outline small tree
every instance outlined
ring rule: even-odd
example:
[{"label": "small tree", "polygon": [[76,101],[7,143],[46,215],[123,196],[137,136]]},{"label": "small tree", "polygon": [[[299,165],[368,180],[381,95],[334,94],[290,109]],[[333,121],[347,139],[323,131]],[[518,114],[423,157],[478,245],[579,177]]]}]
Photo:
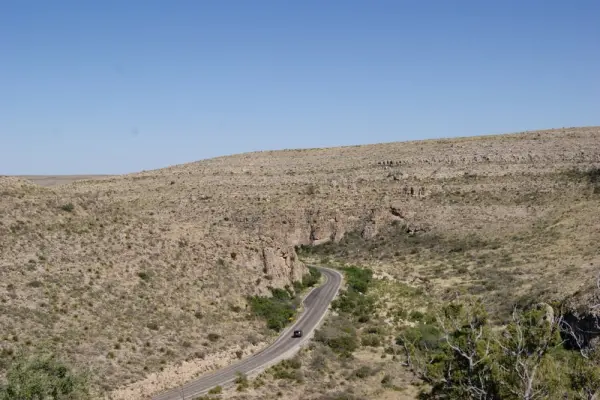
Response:
[{"label": "small tree", "polygon": [[531,400],[541,398],[545,398],[554,391],[554,386],[551,382],[551,376],[540,373],[540,369],[551,369],[552,358],[547,357],[548,353],[562,345],[560,333],[560,317],[556,319],[550,306],[539,306],[526,311],[514,310],[511,321],[505,329],[501,338],[496,341],[502,350],[498,360],[499,367],[498,372],[498,380],[505,391],[504,398],[512,397],[525,400]]},{"label": "small tree", "polygon": [[495,349],[492,332],[487,325],[487,314],[481,303],[477,302],[465,306],[457,303],[452,303],[446,307],[437,315],[437,322],[440,328],[441,336],[440,354],[431,361],[429,368],[429,375],[432,379],[431,398],[490,399],[498,398],[498,387],[493,378],[493,371],[494,367],[492,354]]},{"label": "small tree", "polygon": [[552,307],[542,304],[527,310],[514,310],[511,321],[503,328],[494,329],[488,324],[486,312],[478,301],[465,304],[453,303],[443,308],[437,315],[436,322],[430,325],[422,324],[407,329],[397,338],[397,343],[404,348],[406,356],[405,364],[411,368],[415,375],[430,385],[431,389],[421,394],[422,399],[478,399],[527,400],[569,398],[595,400],[600,387],[600,360],[591,351],[585,359],[579,352],[567,350],[561,337],[562,318],[555,316]]}]

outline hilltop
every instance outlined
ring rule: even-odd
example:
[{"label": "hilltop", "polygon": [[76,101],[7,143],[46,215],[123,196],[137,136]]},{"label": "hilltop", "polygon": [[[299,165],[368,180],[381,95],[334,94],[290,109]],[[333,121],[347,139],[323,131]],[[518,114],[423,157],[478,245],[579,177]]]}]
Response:
[{"label": "hilltop", "polygon": [[600,166],[600,127],[585,127],[489,136],[391,143],[323,149],[271,151],[241,154],[127,175],[99,177],[43,187],[25,179],[0,177],[0,272],[0,372],[17,349],[42,347],[56,350],[77,365],[93,370],[93,383],[102,391],[124,388],[114,394],[126,399],[139,393],[126,391],[143,386],[146,392],[172,385],[262,348],[273,335],[262,321],[253,317],[247,306],[247,295],[269,295],[269,287],[284,288],[309,272],[297,253],[300,245],[308,261],[312,246],[321,245],[311,259],[326,263],[345,262],[367,266],[395,281],[423,285],[431,296],[446,300],[467,292],[479,296],[501,315],[516,302],[527,302],[535,298],[561,298],[575,292],[594,279],[600,270],[600,212],[600,179],[595,172]]}]

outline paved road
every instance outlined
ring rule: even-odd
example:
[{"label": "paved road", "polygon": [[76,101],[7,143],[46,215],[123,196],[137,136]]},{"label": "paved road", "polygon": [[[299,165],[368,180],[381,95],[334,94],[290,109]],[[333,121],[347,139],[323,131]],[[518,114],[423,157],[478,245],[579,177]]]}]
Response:
[{"label": "paved road", "polygon": [[[285,358],[291,357],[300,347],[304,343],[312,337],[315,329],[323,319],[328,309],[329,305],[336,295],[342,282],[342,277],[340,273],[332,269],[317,267],[326,278],[326,282],[317,288],[313,289],[303,301],[304,310],[293,326],[287,328],[272,345],[242,361],[198,378],[184,385],[156,395],[152,400],[190,400],[206,393],[215,386],[225,386],[235,381],[237,372],[249,375],[263,370]],[[291,337],[292,331],[297,329],[302,329],[304,334],[300,339]]]}]

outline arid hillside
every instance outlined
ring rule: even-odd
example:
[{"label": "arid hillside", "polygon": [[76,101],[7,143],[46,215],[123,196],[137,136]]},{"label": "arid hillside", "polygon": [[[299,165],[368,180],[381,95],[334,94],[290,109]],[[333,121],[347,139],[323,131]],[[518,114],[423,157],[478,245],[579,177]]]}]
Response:
[{"label": "arid hillside", "polygon": [[48,187],[67,184],[77,181],[85,180],[89,180],[102,179],[110,176],[108,175],[24,175],[19,178],[25,179],[34,183],[41,186]]},{"label": "arid hillside", "polygon": [[479,295],[500,310],[538,294],[551,297],[568,295],[596,276],[600,268],[600,142],[600,126],[481,137],[392,143],[339,148],[258,152],[211,159],[148,172],[42,187],[24,179],[0,177],[0,372],[17,349],[51,348],[92,372],[92,381],[102,392],[114,391],[115,398],[132,398],[181,381],[261,348],[272,337],[263,321],[253,318],[246,306],[246,295],[268,295],[268,286],[285,287],[308,273],[294,247],[332,242],[337,245],[319,249],[316,260],[329,258],[367,265],[402,282],[424,282],[444,299],[463,292]]}]

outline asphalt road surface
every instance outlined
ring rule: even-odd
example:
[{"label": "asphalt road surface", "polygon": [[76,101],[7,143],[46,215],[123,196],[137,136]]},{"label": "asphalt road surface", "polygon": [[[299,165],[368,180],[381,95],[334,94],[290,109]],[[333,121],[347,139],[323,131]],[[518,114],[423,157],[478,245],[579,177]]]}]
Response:
[{"label": "asphalt road surface", "polygon": [[[217,386],[226,386],[235,381],[238,372],[248,375],[259,372],[275,364],[283,359],[293,356],[300,347],[312,337],[315,329],[323,319],[331,302],[336,295],[341,285],[342,277],[340,273],[332,269],[317,267],[326,279],[325,283],[311,291],[303,301],[304,310],[295,323],[284,331],[273,344],[259,352],[239,362],[200,377],[183,385],[161,393],[153,397],[153,400],[191,400],[198,396],[205,394],[211,389]],[[298,329],[303,330],[303,338],[292,338],[292,332]]]}]

